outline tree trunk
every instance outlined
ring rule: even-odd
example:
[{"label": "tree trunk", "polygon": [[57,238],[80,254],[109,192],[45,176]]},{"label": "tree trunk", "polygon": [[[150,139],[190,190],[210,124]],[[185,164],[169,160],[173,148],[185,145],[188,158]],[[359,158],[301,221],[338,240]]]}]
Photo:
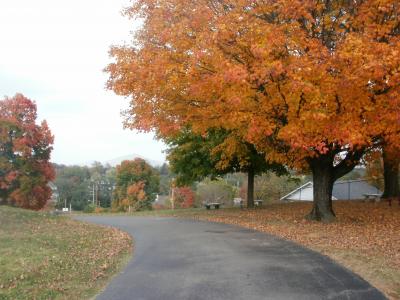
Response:
[{"label": "tree trunk", "polygon": [[248,173],[248,177],[247,194],[247,207],[250,208],[254,208],[254,178],[255,176],[254,171],[253,169],[249,169]]},{"label": "tree trunk", "polygon": [[335,157],[339,152],[338,150],[332,150],[325,154],[310,158],[308,160],[309,165],[313,175],[313,209],[306,217],[307,219],[328,222],[335,220],[335,215],[332,206],[332,197],[333,185],[336,180],[353,170],[365,152],[365,148],[360,148],[348,152],[344,158],[339,163],[334,166],[333,164]]},{"label": "tree trunk", "polygon": [[387,199],[391,202],[392,199],[399,199],[400,195],[399,180],[399,159],[395,156],[391,156],[386,152],[384,146],[383,151],[384,177],[384,191],[382,195],[382,199]]},{"label": "tree trunk", "polygon": [[333,211],[332,204],[332,192],[334,180],[333,161],[330,157],[326,157],[322,156],[322,157],[310,159],[310,166],[312,171],[313,177],[313,206],[312,210],[306,217],[306,219],[326,222],[330,222],[335,220],[335,215]]}]

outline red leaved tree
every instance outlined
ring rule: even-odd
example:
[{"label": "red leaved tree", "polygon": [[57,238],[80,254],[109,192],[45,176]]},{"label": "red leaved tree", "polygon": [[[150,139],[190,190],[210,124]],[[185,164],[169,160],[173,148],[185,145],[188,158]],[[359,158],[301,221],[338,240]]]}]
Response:
[{"label": "red leaved tree", "polygon": [[53,137],[45,120],[39,125],[36,124],[37,112],[36,104],[19,93],[13,97],[0,100],[0,204],[9,204],[24,208],[35,209],[41,209],[51,197],[51,189],[46,185],[50,180],[54,179],[54,169],[49,161],[53,142]]},{"label": "red leaved tree", "polygon": [[174,193],[174,198],[175,196],[174,203],[175,201],[174,206],[177,208],[190,208],[194,206],[195,199],[195,195],[191,188],[189,187],[176,187]]}]

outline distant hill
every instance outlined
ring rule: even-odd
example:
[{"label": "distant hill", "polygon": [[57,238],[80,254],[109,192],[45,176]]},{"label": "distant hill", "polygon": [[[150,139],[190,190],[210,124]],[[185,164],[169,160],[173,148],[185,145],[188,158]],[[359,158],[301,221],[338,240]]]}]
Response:
[{"label": "distant hill", "polygon": [[132,160],[136,158],[140,158],[145,160],[147,162],[154,167],[159,166],[160,166],[165,162],[154,160],[152,160],[142,156],[134,153],[135,154],[131,154],[119,157],[103,162],[104,165],[107,164],[111,165],[113,167],[120,164],[122,161],[127,160]]}]

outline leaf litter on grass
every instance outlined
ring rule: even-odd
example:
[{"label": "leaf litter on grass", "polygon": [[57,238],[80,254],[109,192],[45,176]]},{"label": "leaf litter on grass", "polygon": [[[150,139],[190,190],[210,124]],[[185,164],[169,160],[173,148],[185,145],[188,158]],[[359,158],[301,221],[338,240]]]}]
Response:
[{"label": "leaf litter on grass", "polygon": [[41,213],[6,207],[0,207],[0,266],[2,270],[0,277],[0,299],[48,299],[87,298],[95,294],[119,268],[130,255],[132,241],[128,234],[115,229],[83,223],[63,217],[56,217]]}]

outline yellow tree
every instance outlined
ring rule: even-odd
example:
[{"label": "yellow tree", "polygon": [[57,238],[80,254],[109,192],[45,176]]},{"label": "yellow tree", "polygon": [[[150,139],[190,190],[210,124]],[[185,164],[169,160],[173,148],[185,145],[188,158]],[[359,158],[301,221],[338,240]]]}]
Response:
[{"label": "yellow tree", "polygon": [[127,198],[123,200],[123,202],[127,202],[129,211],[130,211],[132,206],[134,210],[139,210],[143,205],[143,203],[146,199],[146,194],[144,190],[145,184],[143,181],[139,181],[128,186],[127,189]]},{"label": "yellow tree", "polygon": [[133,46],[112,47],[111,54],[115,61],[107,67],[110,77],[107,86],[117,93],[131,98],[130,109],[126,112],[125,126],[142,130],[156,130],[161,138],[172,134],[184,126],[190,126],[196,132],[202,133],[211,128],[223,128],[232,131],[243,140],[254,144],[260,152],[267,153],[268,159],[300,169],[312,171],[314,182],[314,206],[309,218],[319,220],[329,221],[334,219],[331,198],[334,181],[353,169],[368,147],[377,146],[383,137],[388,141],[396,141],[399,131],[399,56],[399,4],[394,0],[372,0],[356,1],[334,0],[231,0],[170,1],[139,0],[125,11],[129,16],[143,19],[143,27],[135,34]]},{"label": "yellow tree", "polygon": [[126,160],[121,162],[121,164],[116,167],[116,187],[114,191],[114,198],[111,206],[115,209],[119,209],[126,210],[132,207],[136,210],[143,209],[151,209],[152,202],[154,201],[159,190],[159,173],[144,160],[136,157],[134,160]]}]

